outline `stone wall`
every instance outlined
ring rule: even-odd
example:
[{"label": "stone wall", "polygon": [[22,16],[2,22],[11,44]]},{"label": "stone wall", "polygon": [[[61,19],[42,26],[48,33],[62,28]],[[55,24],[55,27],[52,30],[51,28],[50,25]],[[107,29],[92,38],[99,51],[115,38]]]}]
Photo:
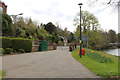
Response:
[{"label": "stone wall", "polygon": [[[39,51],[39,40],[33,40],[32,45],[32,52],[36,52]],[[54,43],[48,42],[48,46],[47,49],[49,50],[53,50],[57,49],[57,45]]]},{"label": "stone wall", "polygon": [[39,40],[33,40],[32,45],[32,52],[36,52],[39,51]]}]

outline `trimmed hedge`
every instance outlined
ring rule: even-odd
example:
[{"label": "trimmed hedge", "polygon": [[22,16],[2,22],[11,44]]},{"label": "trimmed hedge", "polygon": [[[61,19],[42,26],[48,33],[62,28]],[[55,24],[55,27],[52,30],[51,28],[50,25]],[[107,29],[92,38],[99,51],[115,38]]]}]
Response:
[{"label": "trimmed hedge", "polygon": [[[12,48],[12,38],[10,38],[2,37],[2,48],[4,49],[8,48]],[[1,38],[1,37],[0,36],[0,38]]]},{"label": "trimmed hedge", "polygon": [[24,52],[31,52],[32,48],[32,41],[29,39],[16,38],[15,38],[13,39],[12,40],[12,44],[13,42],[12,47],[12,48],[16,50],[23,49],[26,51]]},{"label": "trimmed hedge", "polygon": [[32,50],[32,40],[28,39],[20,38],[12,38],[2,37],[2,48],[6,49],[7,48],[11,48],[15,50],[19,51],[19,49],[24,49],[26,53],[27,52],[31,52]]}]

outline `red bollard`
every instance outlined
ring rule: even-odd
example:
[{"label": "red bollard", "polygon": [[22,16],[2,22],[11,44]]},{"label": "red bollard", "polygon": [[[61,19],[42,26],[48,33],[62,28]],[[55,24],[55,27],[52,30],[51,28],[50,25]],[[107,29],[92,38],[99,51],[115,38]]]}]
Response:
[{"label": "red bollard", "polygon": [[[85,49],[82,49],[82,55],[85,55]],[[80,48],[79,50],[79,56],[80,54]]]}]

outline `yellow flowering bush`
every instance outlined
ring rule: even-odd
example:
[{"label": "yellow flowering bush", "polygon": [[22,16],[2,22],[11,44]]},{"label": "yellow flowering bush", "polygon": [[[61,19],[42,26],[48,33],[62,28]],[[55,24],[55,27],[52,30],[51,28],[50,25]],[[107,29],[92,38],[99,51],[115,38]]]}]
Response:
[{"label": "yellow flowering bush", "polygon": [[109,56],[110,55],[100,51],[96,51],[89,49],[87,54],[90,58],[100,62],[100,63],[104,63],[113,62],[112,58]]}]

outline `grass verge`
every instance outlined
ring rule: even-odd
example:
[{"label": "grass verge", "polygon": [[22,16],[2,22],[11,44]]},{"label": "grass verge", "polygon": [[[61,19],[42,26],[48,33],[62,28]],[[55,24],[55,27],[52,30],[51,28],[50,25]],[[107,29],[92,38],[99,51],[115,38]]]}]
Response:
[{"label": "grass verge", "polygon": [[97,61],[92,59],[86,54],[82,56],[82,57],[81,59],[79,55],[78,52],[79,54],[78,48],[76,51],[75,49],[72,53],[72,56],[78,61],[88,68],[90,70],[96,74],[97,75],[103,77],[108,78],[112,76],[118,76],[118,57],[111,55],[112,59],[113,59],[113,63],[101,63]]},{"label": "grass verge", "polygon": [[5,73],[2,69],[2,71],[0,71],[0,80],[1,80],[4,75],[5,77]]}]

